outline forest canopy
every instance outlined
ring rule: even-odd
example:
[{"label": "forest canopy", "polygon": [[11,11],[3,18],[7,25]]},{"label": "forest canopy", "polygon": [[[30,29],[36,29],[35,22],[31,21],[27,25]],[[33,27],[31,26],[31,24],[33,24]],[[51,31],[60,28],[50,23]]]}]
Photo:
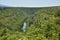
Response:
[{"label": "forest canopy", "polygon": [[[60,7],[48,7],[44,8],[7,8],[0,10],[0,40],[60,40]],[[26,23],[26,32],[23,32],[22,28],[25,21]]]}]

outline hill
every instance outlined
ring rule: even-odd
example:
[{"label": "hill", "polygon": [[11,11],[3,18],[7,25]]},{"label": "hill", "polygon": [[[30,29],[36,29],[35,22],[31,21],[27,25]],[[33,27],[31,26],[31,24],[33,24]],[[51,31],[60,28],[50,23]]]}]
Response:
[{"label": "hill", "polygon": [[[28,40],[60,40],[60,7],[52,7],[38,8],[17,8],[19,7],[13,8],[8,8],[10,7],[7,8],[6,6],[6,9],[0,10],[0,40],[25,40],[23,39]],[[22,27],[24,22],[26,22],[27,26],[26,27],[26,32],[24,32],[22,31]]]}]

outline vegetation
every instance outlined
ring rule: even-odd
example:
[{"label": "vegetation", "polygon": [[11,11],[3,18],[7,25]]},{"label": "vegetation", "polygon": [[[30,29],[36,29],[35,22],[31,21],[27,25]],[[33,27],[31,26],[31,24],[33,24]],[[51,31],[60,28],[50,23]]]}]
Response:
[{"label": "vegetation", "polygon": [[[60,7],[48,7],[46,8],[6,8],[2,10],[0,10],[0,40],[60,40]],[[26,32],[24,32],[22,31],[22,27],[24,22],[28,23],[27,24]]]}]

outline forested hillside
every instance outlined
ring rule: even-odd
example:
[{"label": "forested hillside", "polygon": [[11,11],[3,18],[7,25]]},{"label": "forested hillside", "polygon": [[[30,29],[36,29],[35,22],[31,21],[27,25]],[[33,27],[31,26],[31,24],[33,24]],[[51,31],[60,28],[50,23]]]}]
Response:
[{"label": "forested hillside", "polygon": [[[47,7],[43,8],[5,8],[1,10],[1,7],[0,10],[0,40],[60,40],[60,7]],[[23,23],[26,22],[27,26],[26,27],[26,32],[23,32],[22,27],[23,27]]]}]

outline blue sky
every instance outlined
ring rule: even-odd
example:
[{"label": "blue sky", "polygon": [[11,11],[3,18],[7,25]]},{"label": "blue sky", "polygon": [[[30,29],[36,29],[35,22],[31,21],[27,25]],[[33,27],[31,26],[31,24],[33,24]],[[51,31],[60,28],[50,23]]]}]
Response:
[{"label": "blue sky", "polygon": [[60,6],[60,0],[0,0],[0,4],[9,5],[9,6],[22,7],[39,7],[52,6]]}]

